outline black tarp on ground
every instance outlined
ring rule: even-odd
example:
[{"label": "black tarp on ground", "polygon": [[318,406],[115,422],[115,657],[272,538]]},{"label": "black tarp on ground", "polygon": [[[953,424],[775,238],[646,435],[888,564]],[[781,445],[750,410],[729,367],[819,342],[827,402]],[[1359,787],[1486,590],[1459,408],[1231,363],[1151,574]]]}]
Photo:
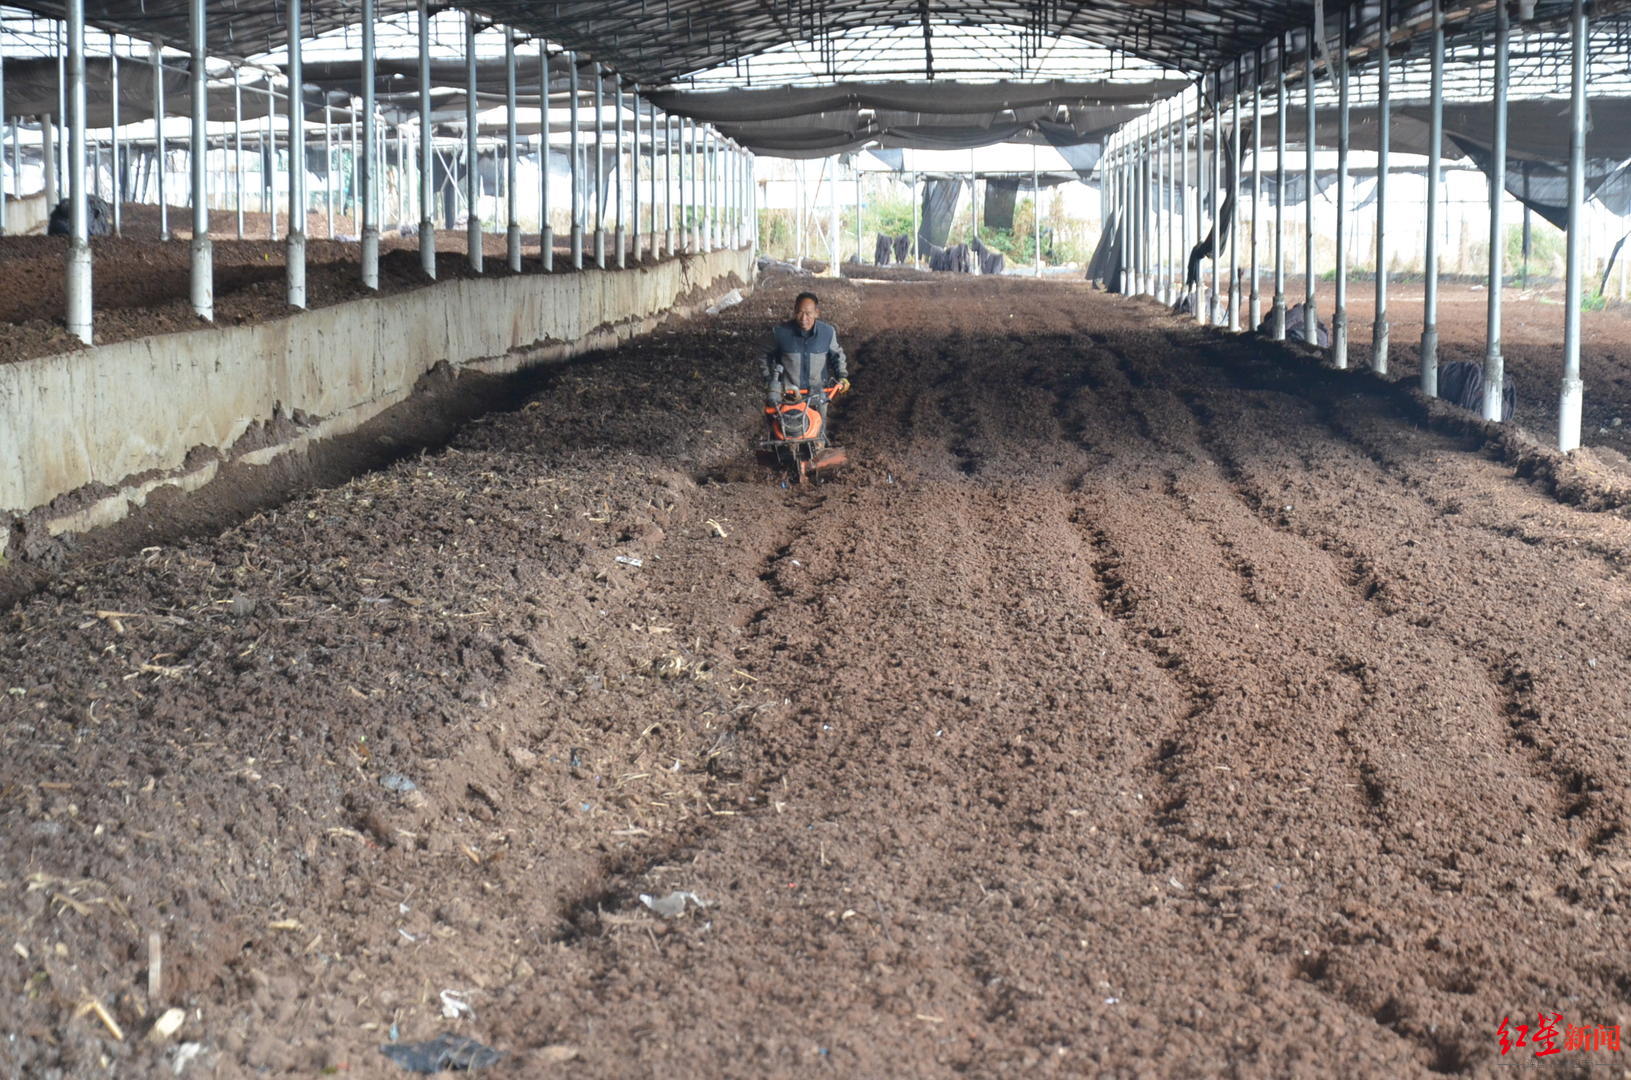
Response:
[{"label": "black tarp on ground", "polygon": [[[1481,365],[1470,361],[1453,361],[1440,364],[1438,375],[1438,391],[1441,398],[1462,408],[1481,413],[1483,406],[1484,372]],[[1510,382],[1503,387],[1501,418],[1503,422],[1511,420],[1515,405],[1515,388]]]},{"label": "black tarp on ground", "polygon": [[970,272],[974,255],[967,244],[959,244],[948,248],[934,248],[930,255],[929,268],[935,271],[963,273]]}]

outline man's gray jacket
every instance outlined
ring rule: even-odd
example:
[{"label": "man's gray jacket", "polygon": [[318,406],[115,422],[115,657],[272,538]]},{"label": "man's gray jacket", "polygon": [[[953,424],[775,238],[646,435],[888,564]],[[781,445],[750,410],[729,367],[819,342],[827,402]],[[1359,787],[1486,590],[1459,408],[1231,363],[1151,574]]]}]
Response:
[{"label": "man's gray jacket", "polygon": [[793,321],[782,322],[774,328],[772,342],[762,358],[762,370],[771,404],[777,403],[786,389],[797,388],[819,391],[839,379],[847,378],[847,361],[833,325],[818,319],[807,334]]}]

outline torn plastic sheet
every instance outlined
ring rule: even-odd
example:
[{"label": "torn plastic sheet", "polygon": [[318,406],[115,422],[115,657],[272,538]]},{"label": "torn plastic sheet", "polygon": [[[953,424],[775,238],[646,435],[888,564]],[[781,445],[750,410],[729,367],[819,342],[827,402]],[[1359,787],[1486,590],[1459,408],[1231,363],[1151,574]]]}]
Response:
[{"label": "torn plastic sheet", "polygon": [[414,1043],[381,1044],[380,1050],[387,1058],[408,1071],[423,1074],[433,1074],[443,1071],[473,1071],[495,1065],[505,1054],[470,1038],[450,1033],[444,1033],[435,1039]]}]

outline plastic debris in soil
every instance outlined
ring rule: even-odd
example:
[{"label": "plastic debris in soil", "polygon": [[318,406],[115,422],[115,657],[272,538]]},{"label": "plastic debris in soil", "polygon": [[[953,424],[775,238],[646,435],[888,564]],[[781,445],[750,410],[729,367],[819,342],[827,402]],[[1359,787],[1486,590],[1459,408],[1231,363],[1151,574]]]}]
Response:
[{"label": "plastic debris in soil", "polygon": [[638,899],[648,908],[663,918],[672,918],[684,913],[688,899],[700,909],[707,907],[707,903],[693,892],[676,890],[660,898],[646,894],[639,894]]},{"label": "plastic debris in soil", "polygon": [[443,1071],[473,1071],[494,1065],[503,1057],[503,1053],[470,1038],[445,1032],[434,1039],[415,1043],[383,1044],[380,1048],[382,1053],[395,1063],[408,1071],[421,1074],[433,1074]]}]

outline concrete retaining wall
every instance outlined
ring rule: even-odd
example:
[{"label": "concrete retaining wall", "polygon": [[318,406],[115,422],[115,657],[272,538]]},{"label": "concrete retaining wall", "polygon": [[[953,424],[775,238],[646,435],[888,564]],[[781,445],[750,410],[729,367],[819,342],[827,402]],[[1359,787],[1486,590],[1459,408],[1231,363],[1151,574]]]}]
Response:
[{"label": "concrete retaining wall", "polygon": [[[415,290],[341,304],[249,326],[209,329],[133,340],[0,366],[0,514],[32,518],[43,523],[53,535],[116,522],[161,484],[193,489],[212,478],[224,459],[261,463],[304,442],[344,434],[408,397],[417,381],[440,362],[492,372],[511,371],[611,345],[652,328],[679,304],[703,305],[753,278],[753,258],[747,250],[725,250],[637,269],[447,281]],[[299,413],[303,422],[298,435],[233,457],[233,447],[254,424]]]},{"label": "concrete retaining wall", "polygon": [[22,197],[6,195],[6,235],[37,235],[46,233],[51,207],[47,203],[45,193],[41,192]]}]

